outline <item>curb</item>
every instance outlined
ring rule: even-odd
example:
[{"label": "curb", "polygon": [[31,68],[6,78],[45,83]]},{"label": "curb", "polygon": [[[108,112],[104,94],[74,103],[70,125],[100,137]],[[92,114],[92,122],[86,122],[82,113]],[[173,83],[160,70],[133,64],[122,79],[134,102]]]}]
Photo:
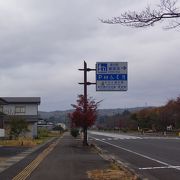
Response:
[{"label": "curb", "polygon": [[95,144],[91,143],[90,146],[95,149],[98,154],[105,160],[111,162],[109,163],[114,163],[118,165],[123,169],[130,171],[131,173],[137,177],[137,180],[148,180],[148,178],[147,178],[142,175],[135,172],[135,170],[130,167],[129,166],[129,165],[119,160],[114,156],[110,154],[107,153]]}]

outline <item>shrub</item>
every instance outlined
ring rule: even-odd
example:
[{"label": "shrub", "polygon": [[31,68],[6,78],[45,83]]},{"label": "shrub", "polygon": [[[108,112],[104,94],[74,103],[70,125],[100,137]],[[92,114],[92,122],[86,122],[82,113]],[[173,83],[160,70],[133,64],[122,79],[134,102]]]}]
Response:
[{"label": "shrub", "polygon": [[71,135],[76,138],[79,134],[79,129],[75,128],[74,128],[72,129],[71,130]]},{"label": "shrub", "polygon": [[64,132],[64,128],[62,126],[58,125],[59,126],[56,126],[52,129],[55,131],[60,131],[58,132],[62,133]]},{"label": "shrub", "polygon": [[8,118],[10,121],[10,139],[14,138],[17,139],[20,135],[24,134],[29,131],[27,121],[19,116],[17,116],[11,115],[13,116],[8,116]]},{"label": "shrub", "polygon": [[38,131],[38,138],[44,137],[48,137],[48,130],[45,128],[39,128]]},{"label": "shrub", "polygon": [[127,133],[128,129],[126,128],[122,128],[121,131],[125,133]]}]

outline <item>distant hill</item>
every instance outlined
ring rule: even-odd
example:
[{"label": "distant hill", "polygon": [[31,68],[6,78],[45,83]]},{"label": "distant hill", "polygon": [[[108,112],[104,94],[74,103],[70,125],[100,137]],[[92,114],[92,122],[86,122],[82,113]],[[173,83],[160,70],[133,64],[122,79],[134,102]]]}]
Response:
[{"label": "distant hill", "polygon": [[[45,119],[49,121],[60,122],[64,122],[68,121],[69,117],[68,119],[68,114],[72,112],[73,112],[72,108],[71,110],[59,111],[50,111],[52,112],[39,111],[40,118]],[[119,108],[115,109],[99,109],[98,112],[98,116],[111,116],[117,114],[121,114],[125,111],[123,110],[127,110],[131,112],[135,112],[145,108],[151,108],[149,107],[136,107],[134,108],[129,108],[123,109]]]},{"label": "distant hill", "polygon": [[50,111],[52,112],[39,111],[40,118],[50,121],[58,122],[62,122],[62,123],[66,122],[69,118],[68,119],[68,114],[72,112],[74,110],[66,110],[64,111]]},{"label": "distant hill", "polygon": [[101,116],[112,116],[116,114],[121,114],[126,110],[128,110],[130,112],[135,112],[141,110],[145,108],[148,108],[146,107],[137,107],[133,108],[129,108],[121,109],[123,108],[111,109],[99,109],[98,111],[98,115]]}]

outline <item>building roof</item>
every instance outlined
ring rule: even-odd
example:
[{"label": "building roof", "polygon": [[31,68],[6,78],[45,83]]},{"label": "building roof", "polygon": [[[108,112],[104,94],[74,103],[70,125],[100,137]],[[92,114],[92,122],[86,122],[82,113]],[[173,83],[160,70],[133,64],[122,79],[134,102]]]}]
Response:
[{"label": "building roof", "polygon": [[8,103],[4,100],[5,99],[0,98],[0,105],[3,105]]},{"label": "building roof", "polygon": [[29,104],[40,104],[40,97],[0,97],[0,100],[3,100],[9,104],[9,103],[16,104],[26,103]]},{"label": "building roof", "polygon": [[5,122],[9,122],[14,118],[12,117],[23,119],[27,121],[28,122],[37,122],[38,121],[38,117],[35,115],[11,115],[7,116],[4,116],[4,120]]}]

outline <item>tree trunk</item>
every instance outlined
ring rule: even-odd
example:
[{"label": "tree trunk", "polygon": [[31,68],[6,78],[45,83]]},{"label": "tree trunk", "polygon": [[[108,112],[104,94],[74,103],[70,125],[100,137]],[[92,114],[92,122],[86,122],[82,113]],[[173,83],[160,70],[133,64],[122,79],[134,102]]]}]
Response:
[{"label": "tree trunk", "polygon": [[83,144],[84,146],[88,146],[87,137],[87,127],[84,127],[83,130],[84,137],[83,140]]}]

